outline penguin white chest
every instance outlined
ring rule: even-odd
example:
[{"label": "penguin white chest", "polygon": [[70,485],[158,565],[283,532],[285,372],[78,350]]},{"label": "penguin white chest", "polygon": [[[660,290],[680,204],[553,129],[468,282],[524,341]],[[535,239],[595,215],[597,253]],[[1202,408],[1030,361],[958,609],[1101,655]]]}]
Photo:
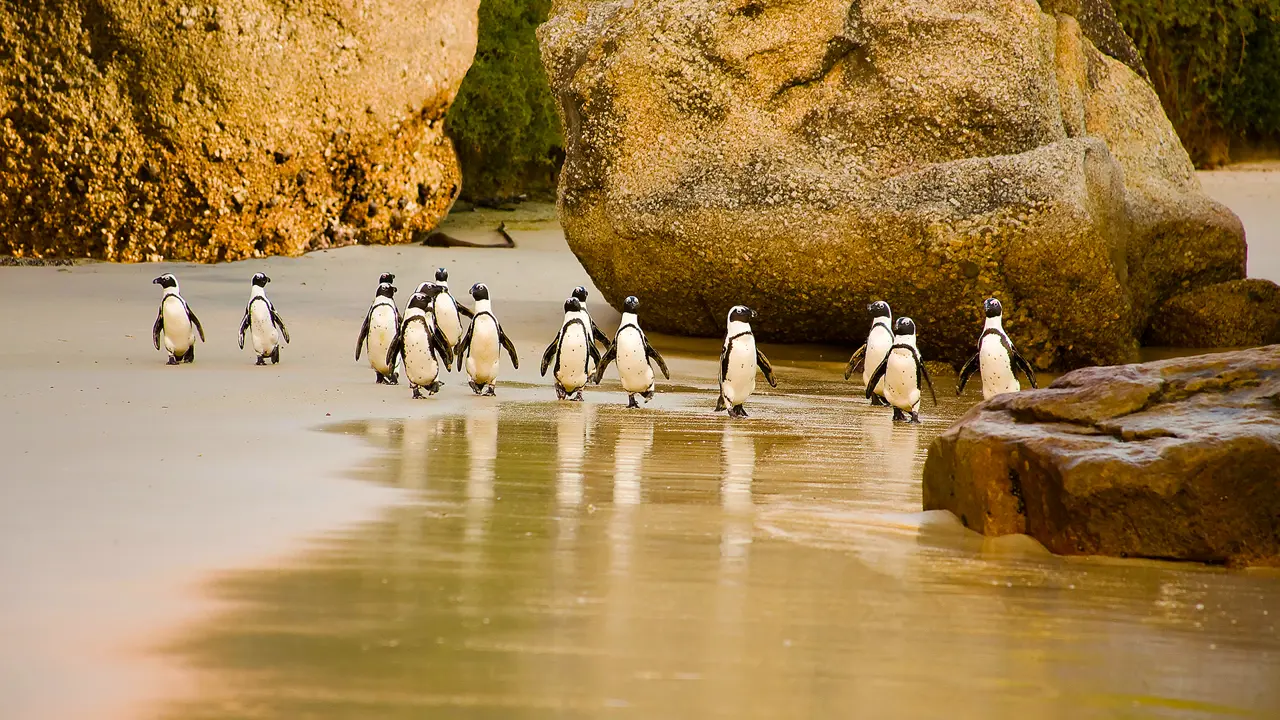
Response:
[{"label": "penguin white chest", "polygon": [[754,392],[756,384],[756,349],[753,335],[744,335],[732,339],[727,360],[727,367],[724,371],[724,378],[721,383],[721,391],[731,407],[741,405]]},{"label": "penguin white chest", "polygon": [[376,371],[385,375],[391,373],[392,368],[387,362],[387,355],[396,333],[396,313],[392,306],[384,303],[379,305],[373,309],[369,323],[369,331],[367,341],[368,359],[371,366]]},{"label": "penguin white chest", "polygon": [[618,334],[616,341],[616,361],[623,389],[629,393],[640,393],[649,391],[653,387],[654,375],[645,352],[643,339],[639,330],[634,327],[628,327]]},{"label": "penguin white chest", "polygon": [[174,295],[168,295],[162,302],[164,345],[169,352],[178,356],[184,355],[195,342],[195,330],[188,316],[186,307],[180,298]]},{"label": "penguin white chest", "polygon": [[406,324],[403,341],[404,351],[404,370],[409,381],[418,386],[433,385],[439,374],[439,364],[431,352],[429,329],[426,322],[413,321]]},{"label": "penguin white chest", "polygon": [[889,354],[884,380],[885,399],[893,406],[907,412],[917,411],[920,400],[920,394],[917,382],[917,367],[915,358],[908,349],[893,349]]},{"label": "penguin white chest", "polygon": [[[893,344],[893,337],[891,332],[882,325],[877,324],[868,335],[866,352],[864,360],[863,379],[864,387],[869,381],[871,376],[883,361]],[[884,381],[880,380],[873,392],[884,396]]]},{"label": "penguin white chest", "polygon": [[461,339],[462,335],[462,328],[457,307],[451,296],[441,293],[435,301],[435,318],[445,339],[449,343],[450,349],[455,348]]},{"label": "penguin white chest", "polygon": [[979,367],[982,380],[984,400],[1003,393],[1020,391],[1021,387],[1013,371],[1011,359],[999,336],[991,334],[982,338],[979,354]]},{"label": "penguin white chest", "polygon": [[256,354],[263,356],[271,354],[278,344],[277,329],[272,321],[271,314],[266,302],[262,300],[250,303],[250,322],[252,345]]},{"label": "penguin white chest", "polygon": [[572,323],[563,329],[558,351],[557,364],[554,377],[567,392],[574,392],[585,385],[587,381],[587,344],[588,340],[581,323]]},{"label": "penguin white chest", "polygon": [[466,364],[467,372],[474,382],[481,385],[492,383],[498,376],[500,347],[496,321],[490,315],[480,315],[473,320],[472,338]]}]

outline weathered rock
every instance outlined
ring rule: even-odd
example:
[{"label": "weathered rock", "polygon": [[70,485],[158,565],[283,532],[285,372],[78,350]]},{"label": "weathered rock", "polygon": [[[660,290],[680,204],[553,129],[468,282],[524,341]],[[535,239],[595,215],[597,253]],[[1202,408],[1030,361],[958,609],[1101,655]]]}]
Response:
[{"label": "weathered rock", "polygon": [[979,405],[933,442],[924,467],[923,508],[951,510],[968,527],[988,535],[1027,533],[1055,553],[1166,558],[1216,563],[1280,565],[1280,345],[1260,349],[1196,356],[1140,365],[1088,368],[1065,374],[1046,389],[1001,395]]},{"label": "weathered rock", "polygon": [[459,192],[460,175],[452,147],[443,132],[443,118],[475,53],[477,0],[394,0],[372,4],[208,0],[196,5],[111,0],[74,0],[56,3],[0,5],[0,255],[86,257],[131,261],[162,258],[213,261],[271,254],[295,254],[335,242],[395,242],[434,227]]},{"label": "weathered rock", "polygon": [[[544,61],[565,123],[567,158],[560,185],[560,214],[571,246],[603,293],[616,306],[629,293],[648,297],[646,323],[662,331],[714,335],[722,331],[726,309],[739,301],[761,311],[756,332],[775,340],[859,343],[866,329],[865,304],[880,297],[921,323],[924,352],[958,362],[971,352],[985,296],[998,296],[1006,307],[1006,325],[1039,368],[1131,360],[1155,306],[1178,291],[1244,277],[1243,227],[1230,211],[1203,196],[1191,164],[1149,83],[1130,66],[1139,63],[1103,0],[1053,3],[1049,13],[1033,0],[984,0],[962,3],[927,0],[732,0],[558,0],[540,32]],[[1091,37],[1125,61],[1100,52]]]},{"label": "weathered rock", "polygon": [[1280,286],[1268,280],[1248,279],[1216,284],[1174,296],[1157,308],[1145,339],[1146,344],[1154,345],[1207,348],[1250,347],[1280,342]]}]

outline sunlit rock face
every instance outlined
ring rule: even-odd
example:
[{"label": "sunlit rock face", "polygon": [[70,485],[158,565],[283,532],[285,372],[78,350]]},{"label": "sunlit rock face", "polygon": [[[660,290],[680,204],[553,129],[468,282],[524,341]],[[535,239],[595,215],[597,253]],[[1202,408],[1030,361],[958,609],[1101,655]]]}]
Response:
[{"label": "sunlit rock face", "polygon": [[119,0],[0,5],[0,254],[85,257],[130,261],[162,258],[207,261],[285,254],[355,242],[397,242],[436,225],[458,195],[461,179],[453,148],[444,134],[443,118],[475,53],[478,0],[391,0],[387,2],[228,0],[138,3]]},{"label": "sunlit rock face", "polygon": [[1147,364],[1077,370],[1061,377],[1047,389],[1000,395],[974,409],[932,443],[923,472],[923,508],[951,510],[968,527],[988,535],[1027,533],[1056,553],[1165,558],[1217,563],[1280,565],[1280,538],[1275,521],[1280,515],[1280,344],[1253,350],[1197,356]]},{"label": "sunlit rock face", "polygon": [[872,299],[887,299],[896,311],[916,318],[925,354],[957,361],[971,354],[984,297],[1003,300],[1007,326],[1040,368],[1131,360],[1155,306],[1178,292],[1244,277],[1245,243],[1239,219],[1203,194],[1189,161],[1106,0],[1038,4],[1035,0],[559,0],[539,33],[545,64],[564,119],[568,155],[560,186],[560,214],[571,246],[611,304],[641,295],[651,327],[669,332],[715,335],[729,306],[743,302],[762,313],[754,328],[767,339],[859,343],[868,325],[862,309]]}]

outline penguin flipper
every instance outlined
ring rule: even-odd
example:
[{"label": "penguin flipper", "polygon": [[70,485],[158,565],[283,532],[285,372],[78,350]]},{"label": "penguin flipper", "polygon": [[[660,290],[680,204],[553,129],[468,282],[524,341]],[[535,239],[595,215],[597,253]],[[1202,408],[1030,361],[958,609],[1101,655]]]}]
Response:
[{"label": "penguin flipper", "polygon": [[590,329],[593,341],[588,344],[592,344],[597,341],[607,349],[612,345],[609,336],[602,331],[593,319],[591,319],[590,324],[591,325]]},{"label": "penguin flipper", "polygon": [[967,382],[974,372],[979,369],[979,352],[969,359],[961,369],[959,382],[956,394],[958,396],[962,394]]},{"label": "penguin flipper", "polygon": [[460,303],[455,300],[455,306],[459,315],[470,319],[474,319],[474,312],[461,303]]},{"label": "penguin flipper", "polygon": [[198,318],[190,308],[184,301],[184,305],[189,319],[194,325],[198,331],[201,342],[205,342],[205,335],[201,324]]},{"label": "penguin flipper", "polygon": [[646,358],[655,361],[666,379],[670,379],[669,371],[663,358],[649,343],[646,336],[643,340]]},{"label": "penguin flipper", "polygon": [[431,334],[431,352],[435,353],[439,357],[444,368],[449,369],[452,365],[454,360],[451,349],[438,324],[433,324],[433,328]]},{"label": "penguin flipper", "polygon": [[725,410],[727,406],[725,397],[722,392],[718,398],[717,403],[715,409],[716,412],[720,412]]},{"label": "penguin flipper", "polygon": [[870,400],[874,393],[874,389],[885,375],[887,371],[888,362],[891,352],[889,352],[872,374],[867,383],[865,390],[865,397]]},{"label": "penguin flipper", "polygon": [[929,389],[933,403],[936,407],[937,403],[936,393],[924,362],[922,358],[914,348],[912,349],[917,368],[917,387],[919,387],[921,378],[923,378]]},{"label": "penguin flipper", "polygon": [[540,375],[545,377],[548,368],[555,357],[561,338],[561,334],[559,332],[556,337],[546,349],[541,361]]},{"label": "penguin flipper", "polygon": [[720,358],[718,378],[717,381],[718,385],[722,384],[727,374],[730,348],[731,347],[730,343],[726,342],[721,354]]},{"label": "penguin flipper", "polygon": [[358,337],[355,358],[358,362],[359,361],[364,345],[369,333],[371,317],[373,311],[373,307],[371,307],[364,320]]},{"label": "penguin flipper", "polygon": [[853,373],[865,360],[865,355],[867,350],[867,346],[865,343],[855,351],[848,362],[845,369],[844,376],[844,380],[849,380]]},{"label": "penguin flipper", "polygon": [[616,346],[611,344],[600,358],[594,371],[589,379],[593,384],[599,384],[602,380],[606,367],[616,359]]},{"label": "penguin flipper", "polygon": [[456,358],[456,367],[459,372],[463,367],[464,355],[469,352],[470,345],[472,340],[474,327],[474,321],[468,328],[458,347]]},{"label": "penguin flipper", "polygon": [[239,327],[238,340],[239,349],[243,350],[244,344],[245,334],[249,326],[250,320],[250,315],[249,310],[247,307],[245,314]]},{"label": "penguin flipper", "polygon": [[1008,339],[1003,339],[1003,342],[1015,369],[1020,368],[1026,376],[1032,388],[1036,390],[1037,386],[1034,371],[1030,365],[1017,351]]},{"label": "penguin flipper", "polygon": [[497,326],[499,341],[502,347],[506,349],[511,359],[514,368],[518,369],[519,365],[515,346],[505,333],[499,323]]},{"label": "penguin flipper", "polygon": [[757,346],[757,365],[771,386],[777,388],[777,381],[774,375],[773,368],[770,362]]},{"label": "penguin flipper", "polygon": [[389,367],[394,369],[396,362],[396,357],[403,352],[404,327],[399,327],[388,349],[386,359],[386,363]]},{"label": "penguin flipper", "polygon": [[268,304],[272,321],[280,330],[285,343],[290,343],[290,338],[287,329],[282,319],[275,309],[273,304]]},{"label": "penguin flipper", "polygon": [[163,329],[163,304],[153,325],[152,331],[153,343],[156,350],[160,350],[160,335]]}]

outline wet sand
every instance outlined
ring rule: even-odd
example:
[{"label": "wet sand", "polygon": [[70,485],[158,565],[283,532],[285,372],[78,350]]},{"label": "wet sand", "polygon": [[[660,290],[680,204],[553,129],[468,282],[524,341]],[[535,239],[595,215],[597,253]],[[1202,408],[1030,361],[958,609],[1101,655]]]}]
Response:
[{"label": "wet sand", "polygon": [[[708,414],[716,342],[655,337],[675,376],[652,410],[623,415],[620,392],[592,392],[587,406],[557,406],[536,365],[555,329],[566,288],[589,282],[553,227],[516,220],[517,250],[364,247],[212,267],[163,265],[0,268],[0,404],[5,422],[0,512],[0,718],[299,717],[417,716],[441,704],[475,715],[591,714],[613,708],[644,716],[835,714],[851,706],[887,712],[897,702],[969,702],[956,717],[989,717],[1026,709],[1082,715],[1198,715],[1278,709],[1273,678],[1280,676],[1275,576],[1142,563],[1066,563],[1014,542],[985,543],[945,517],[919,515],[918,472],[928,441],[967,406],[950,400],[919,429],[897,431],[849,399],[857,387],[835,381],[847,349],[768,348],[785,386],[752,404],[753,419],[738,425]],[[402,295],[439,265],[450,266],[455,292],[483,279],[495,290],[495,310],[521,351],[521,370],[505,369],[499,402],[475,400],[455,373],[440,397],[413,402],[406,387],[374,387],[368,365],[353,362],[355,336],[380,271],[396,271]],[[167,368],[148,336],[160,295],[150,278],[173,271],[209,335],[192,367]],[[270,293],[295,336],[278,367],[259,369],[234,340],[253,271],[271,274]],[[1249,178],[1238,193],[1259,275],[1280,279],[1272,180]],[[481,238],[479,212],[450,233]],[[1236,193],[1228,177],[1205,180],[1210,193]],[[591,309],[606,328],[618,317],[597,301]],[[412,644],[437,651],[387,656]]]}]

